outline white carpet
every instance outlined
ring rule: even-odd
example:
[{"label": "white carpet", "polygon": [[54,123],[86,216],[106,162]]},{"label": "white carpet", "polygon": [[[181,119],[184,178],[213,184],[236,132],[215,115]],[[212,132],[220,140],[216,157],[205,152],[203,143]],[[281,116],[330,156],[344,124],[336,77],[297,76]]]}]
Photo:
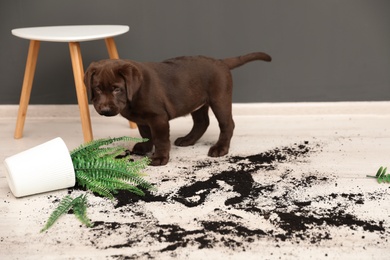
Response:
[{"label": "white carpet", "polygon": [[[75,189],[58,191],[17,199],[10,192],[3,172],[0,173],[0,255],[7,259],[170,259],[379,259],[387,259],[390,234],[390,184],[378,184],[375,179],[366,178],[366,174],[375,174],[380,165],[390,166],[390,102],[357,103],[271,104],[235,105],[235,119],[236,127],[229,155],[222,158],[210,158],[206,155],[211,144],[217,140],[218,128],[215,119],[204,137],[193,147],[172,147],[170,164],[162,167],[147,167],[146,178],[156,185],[158,191],[141,198],[121,191],[114,202],[89,194],[88,214],[94,224],[94,228],[86,228],[71,214],[64,216],[46,233],[38,233],[62,197],[69,193],[72,197],[86,192]],[[12,139],[15,106],[0,107],[1,146],[0,151],[1,159],[60,135],[71,150],[81,142],[81,131],[75,107],[65,106],[54,108],[46,106],[31,107],[26,124],[25,138],[16,141]],[[127,122],[120,118],[104,118],[92,115],[95,138],[130,134],[137,135],[136,131],[127,129]],[[191,118],[185,117],[171,122],[171,142],[191,129]]]}]

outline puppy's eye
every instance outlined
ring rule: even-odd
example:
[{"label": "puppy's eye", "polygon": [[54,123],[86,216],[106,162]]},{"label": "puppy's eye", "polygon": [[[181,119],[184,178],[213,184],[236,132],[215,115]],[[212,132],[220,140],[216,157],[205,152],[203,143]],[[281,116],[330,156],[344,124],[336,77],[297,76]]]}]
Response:
[{"label": "puppy's eye", "polygon": [[114,94],[120,94],[122,91],[122,89],[120,88],[114,88],[113,91]]},{"label": "puppy's eye", "polygon": [[98,87],[94,87],[93,90],[97,93],[101,93],[102,92],[100,88]]}]

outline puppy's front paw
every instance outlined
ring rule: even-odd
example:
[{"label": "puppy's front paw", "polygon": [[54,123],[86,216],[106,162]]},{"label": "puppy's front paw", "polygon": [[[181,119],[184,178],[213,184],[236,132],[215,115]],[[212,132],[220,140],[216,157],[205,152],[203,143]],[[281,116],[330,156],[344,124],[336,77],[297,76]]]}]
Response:
[{"label": "puppy's front paw", "polygon": [[153,144],[148,142],[143,142],[145,143],[139,143],[135,144],[132,151],[134,154],[141,155],[145,155],[150,152],[151,152],[153,148]]},{"label": "puppy's front paw", "polygon": [[169,160],[169,157],[167,156],[154,156],[154,154],[151,158],[152,161],[151,161],[150,165],[155,166],[162,166],[167,164]]},{"label": "puppy's front paw", "polygon": [[229,149],[227,146],[215,145],[209,149],[208,156],[213,157],[220,157],[226,155],[228,153]]}]

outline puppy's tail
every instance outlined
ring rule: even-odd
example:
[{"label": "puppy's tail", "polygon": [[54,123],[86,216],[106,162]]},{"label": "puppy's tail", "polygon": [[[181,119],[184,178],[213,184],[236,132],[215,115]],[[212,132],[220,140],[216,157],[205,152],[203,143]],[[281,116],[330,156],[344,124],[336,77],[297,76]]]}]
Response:
[{"label": "puppy's tail", "polygon": [[233,69],[241,66],[249,62],[256,60],[261,60],[269,62],[273,59],[267,54],[262,52],[254,52],[256,53],[252,53],[241,56],[223,59],[220,61],[222,61],[230,68],[228,69]]}]

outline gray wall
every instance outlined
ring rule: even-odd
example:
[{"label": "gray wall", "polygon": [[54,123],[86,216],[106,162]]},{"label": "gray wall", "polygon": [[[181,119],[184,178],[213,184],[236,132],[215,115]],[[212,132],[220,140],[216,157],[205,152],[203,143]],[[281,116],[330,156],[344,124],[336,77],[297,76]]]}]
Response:
[{"label": "gray wall", "polygon": [[[195,0],[191,1],[175,0],[69,0],[65,1],[43,0],[26,1],[20,0],[0,0],[0,104],[18,104],[28,46],[28,41],[11,35],[11,29],[23,27],[55,25],[88,24],[125,24],[131,27],[130,32],[116,38],[119,55],[123,58],[145,61],[159,61],[167,58],[184,55],[206,55],[220,58],[238,55],[254,51],[265,51],[273,57],[273,63],[255,62],[234,70],[234,102],[283,102],[306,101],[359,101],[390,100],[390,0],[294,0]],[[35,104],[57,104],[76,103],[76,99],[68,47],[66,43],[45,43],[41,44],[31,101]],[[108,58],[103,41],[81,43],[85,68],[91,61]]]}]

